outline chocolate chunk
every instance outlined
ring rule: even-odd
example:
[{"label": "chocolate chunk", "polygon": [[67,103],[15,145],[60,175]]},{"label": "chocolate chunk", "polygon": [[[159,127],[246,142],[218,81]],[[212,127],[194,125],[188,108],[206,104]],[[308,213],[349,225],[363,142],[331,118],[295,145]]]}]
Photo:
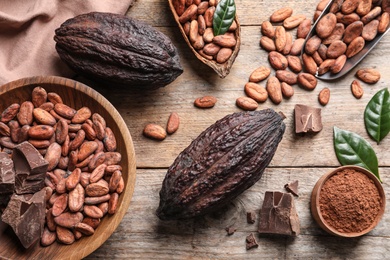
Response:
[{"label": "chocolate chunk", "polygon": [[317,108],[304,105],[300,104],[296,104],[294,109],[295,117],[295,131],[297,134],[301,133],[314,132],[312,133],[320,132],[323,128],[322,124],[321,113],[321,108]]},{"label": "chocolate chunk", "polygon": [[22,245],[26,248],[28,248],[39,240],[43,231],[45,218],[45,214],[46,202],[45,198],[46,192],[46,188],[41,190],[33,195],[29,194],[25,195],[19,195],[15,194],[12,196],[10,201],[2,216],[2,221],[6,223],[11,226],[14,232],[19,239]]},{"label": "chocolate chunk", "polygon": [[225,229],[227,233],[229,236],[234,234],[236,232],[236,228],[232,227],[226,227]]},{"label": "chocolate chunk", "polygon": [[48,167],[48,163],[42,156],[36,148],[26,141],[16,146],[13,153],[12,158],[14,162],[15,168],[15,192],[18,194],[25,194],[38,192],[40,190],[45,186],[44,181]]},{"label": "chocolate chunk", "polygon": [[260,214],[259,226],[258,233],[275,234],[284,235],[295,236],[299,235],[300,231],[300,227],[299,220],[295,207],[293,197],[290,193],[284,193],[276,191],[275,192],[267,191],[265,194],[263,203],[262,208]]},{"label": "chocolate chunk", "polygon": [[251,211],[249,212],[247,212],[247,223],[251,224],[255,223],[256,217],[256,216],[255,212]]},{"label": "chocolate chunk", "polygon": [[12,194],[14,190],[15,180],[15,178],[14,165],[12,160],[8,154],[3,152],[0,152],[0,205],[2,200],[3,195]]},{"label": "chocolate chunk", "polygon": [[253,248],[257,248],[258,246],[258,244],[253,233],[252,233],[246,237],[246,249],[248,250]]},{"label": "chocolate chunk", "polygon": [[287,191],[293,194],[293,195],[298,197],[299,196],[298,193],[298,180],[296,180],[294,181],[289,183],[284,186]]}]

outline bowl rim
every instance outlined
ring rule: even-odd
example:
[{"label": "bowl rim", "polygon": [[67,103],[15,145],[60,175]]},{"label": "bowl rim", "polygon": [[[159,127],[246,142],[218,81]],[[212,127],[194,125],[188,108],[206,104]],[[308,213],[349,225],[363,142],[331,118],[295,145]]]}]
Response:
[{"label": "bowl rim", "polygon": [[[58,76],[35,76],[33,77],[27,77],[8,82],[0,86],[0,96],[7,92],[34,85],[38,86],[39,85],[45,88],[45,85],[61,85],[67,88],[74,89],[85,94],[100,104],[104,110],[108,112],[115,122],[122,136],[123,143],[122,159],[124,154],[126,154],[127,160],[129,162],[127,172],[127,181],[125,181],[125,190],[122,194],[126,194],[126,196],[120,196],[120,206],[115,214],[111,216],[105,216],[106,221],[109,221],[109,232],[102,232],[96,237],[92,236],[82,238],[90,242],[82,247],[77,245],[80,240],[71,245],[62,245],[67,254],[61,254],[61,259],[65,259],[84,258],[100,247],[116,230],[128,210],[134,191],[136,176],[136,160],[134,146],[130,132],[123,118],[117,110],[104,96],[94,89],[85,84],[75,80]],[[50,250],[50,247],[43,247],[41,245],[34,247],[33,252],[36,250]],[[71,247],[74,247],[76,252],[72,252]],[[31,254],[30,257],[38,256],[34,254]],[[89,241],[93,239],[93,243]]]},{"label": "bowl rim", "polygon": [[[354,165],[344,165],[331,170],[321,176],[318,180],[313,188],[311,196],[311,212],[313,217],[317,223],[322,229],[331,234],[336,236],[349,238],[358,237],[366,234],[375,228],[380,221],[384,213],[386,205],[386,201],[385,192],[381,183],[377,177],[373,173],[366,169],[362,167]],[[321,211],[320,213],[319,198],[320,192],[325,182],[334,175],[345,169],[353,169],[364,174],[371,179],[374,183],[377,189],[382,200],[381,205],[380,211],[371,225],[366,229],[359,232],[344,233],[338,231],[331,226],[327,224],[327,223],[322,216]]]}]

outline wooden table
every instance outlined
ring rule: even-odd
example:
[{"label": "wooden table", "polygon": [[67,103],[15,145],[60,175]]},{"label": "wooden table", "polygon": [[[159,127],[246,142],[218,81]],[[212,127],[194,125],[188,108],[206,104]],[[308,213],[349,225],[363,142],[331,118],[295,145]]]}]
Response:
[{"label": "wooden table", "polygon": [[[286,132],[271,163],[260,181],[232,202],[223,210],[212,215],[184,221],[161,221],[154,215],[159,202],[159,191],[168,167],[182,150],[208,126],[224,116],[241,110],[234,105],[237,97],[245,95],[243,90],[251,71],[262,65],[268,66],[267,53],[259,47],[261,22],[268,19],[272,12],[284,6],[294,7],[294,14],[304,14],[311,19],[318,0],[266,1],[236,0],[237,14],[242,27],[242,39],[241,50],[230,73],[225,79],[221,79],[208,67],[196,59],[185,43],[174,21],[166,0],[138,0],[127,14],[151,24],[169,36],[179,51],[184,73],[171,84],[156,91],[142,93],[134,90],[105,88],[97,89],[110,100],[123,116],[133,137],[137,160],[137,178],[135,191],[128,212],[113,235],[97,250],[87,258],[92,259],[98,258],[109,259],[115,258],[134,259],[383,259],[388,257],[390,245],[390,206],[379,224],[371,233],[359,238],[347,239],[338,238],[325,233],[314,221],[309,210],[311,190],[321,175],[340,165],[335,155],[333,144],[333,126],[357,133],[370,142],[377,153],[384,188],[389,198],[390,168],[390,136],[386,138],[378,145],[368,137],[364,126],[363,115],[366,104],[377,91],[388,86],[390,79],[390,36],[385,37],[372,53],[357,67],[377,68],[383,77],[376,85],[363,84],[365,94],[359,101],[351,95],[350,86],[357,68],[344,78],[332,83],[320,81],[315,90],[309,92],[294,85],[295,94],[291,99],[285,100],[278,106],[269,101],[259,105],[259,110],[270,107],[285,114]],[[249,225],[246,221],[246,211],[260,211],[265,191],[284,191],[284,184],[299,179],[299,196],[295,201],[301,225],[301,234],[295,238],[257,235],[258,222]],[[293,107],[298,103],[322,108],[323,130],[316,135],[298,136],[294,134],[293,119]],[[171,112],[177,112],[181,120],[180,130],[161,142],[148,139],[142,135],[143,126],[152,122],[165,126],[168,117]],[[195,98],[205,95],[212,95],[218,98],[217,106],[208,110],[197,109],[192,105]],[[331,89],[331,98],[329,104],[323,108],[318,102],[317,95],[325,86]],[[245,237],[251,233],[255,234],[259,244],[257,249],[245,250]],[[224,228],[233,224],[238,230],[234,235],[228,237]]]}]

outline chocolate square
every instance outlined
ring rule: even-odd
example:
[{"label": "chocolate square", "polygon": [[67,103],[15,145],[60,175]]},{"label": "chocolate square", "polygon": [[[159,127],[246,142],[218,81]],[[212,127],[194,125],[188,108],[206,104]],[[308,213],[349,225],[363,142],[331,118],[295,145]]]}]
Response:
[{"label": "chocolate square", "polygon": [[14,165],[12,160],[8,154],[3,152],[0,152],[0,205],[2,201],[2,197],[8,197],[2,195],[12,194],[14,190],[15,182],[15,176]]},{"label": "chocolate square", "polygon": [[300,104],[296,104],[294,109],[295,119],[295,131],[297,134],[301,133],[305,133],[309,132],[316,133],[321,131],[323,127],[322,123],[321,112],[321,108],[317,108]]}]

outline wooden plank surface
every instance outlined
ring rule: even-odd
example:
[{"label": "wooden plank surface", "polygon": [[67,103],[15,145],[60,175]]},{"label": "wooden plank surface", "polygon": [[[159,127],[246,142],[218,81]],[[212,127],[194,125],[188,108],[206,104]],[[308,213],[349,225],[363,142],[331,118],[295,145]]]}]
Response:
[{"label": "wooden plank surface", "polygon": [[[181,151],[208,126],[224,116],[241,110],[235,106],[235,99],[244,95],[244,86],[253,70],[262,65],[268,66],[267,53],[259,48],[261,22],[267,19],[272,12],[284,6],[293,7],[295,14],[304,14],[311,18],[318,0],[286,1],[280,0],[266,1],[236,0],[237,12],[242,28],[242,40],[241,49],[230,73],[225,79],[221,79],[208,67],[198,61],[185,44],[168,8],[168,2],[164,0],[138,0],[128,12],[129,16],[145,21],[168,35],[178,49],[184,73],[172,83],[164,88],[149,92],[142,92],[135,90],[97,87],[98,91],[108,98],[121,114],[129,128],[135,145],[137,164],[137,180],[135,192],[128,212],[117,230],[105,244],[91,255],[87,259],[105,258],[144,259],[383,259],[388,256],[390,245],[390,222],[389,209],[385,213],[384,218],[374,230],[361,238],[343,239],[328,235],[315,224],[309,210],[311,190],[319,177],[330,169],[340,165],[335,155],[333,145],[333,126],[357,133],[370,142],[377,154],[386,195],[389,196],[390,167],[390,137],[386,138],[378,145],[369,138],[364,127],[363,112],[368,101],[379,90],[388,86],[390,81],[390,36],[386,36],[360,65],[345,77],[335,82],[319,82],[315,90],[309,92],[294,85],[295,95],[276,106],[270,100],[260,105],[258,109],[271,107],[286,114],[286,131],[272,162],[261,180],[230,204],[227,208],[216,214],[186,221],[159,221],[154,213],[159,203],[158,193],[167,168]],[[245,215],[247,210],[259,210],[266,190],[283,190],[283,184],[296,179],[300,181],[300,197],[295,200],[301,224],[301,235],[296,238],[257,236],[259,248],[247,251],[245,247],[245,237],[252,232],[256,233],[258,223],[247,225]],[[316,135],[298,136],[294,134],[293,121],[293,107],[299,103],[322,108],[323,130]],[[177,112],[181,120],[179,131],[160,142],[149,140],[142,135],[142,129],[149,122],[165,125],[170,112]],[[356,69],[365,67],[377,68],[383,77],[376,85],[363,84],[365,94],[359,101],[352,96],[350,88]],[[212,95],[218,98],[217,106],[208,110],[201,110],[193,107],[193,100],[204,95]],[[317,101],[318,94],[325,86],[331,89],[331,101],[323,108]],[[234,236],[227,236],[224,228],[232,223],[238,228]]]}]

